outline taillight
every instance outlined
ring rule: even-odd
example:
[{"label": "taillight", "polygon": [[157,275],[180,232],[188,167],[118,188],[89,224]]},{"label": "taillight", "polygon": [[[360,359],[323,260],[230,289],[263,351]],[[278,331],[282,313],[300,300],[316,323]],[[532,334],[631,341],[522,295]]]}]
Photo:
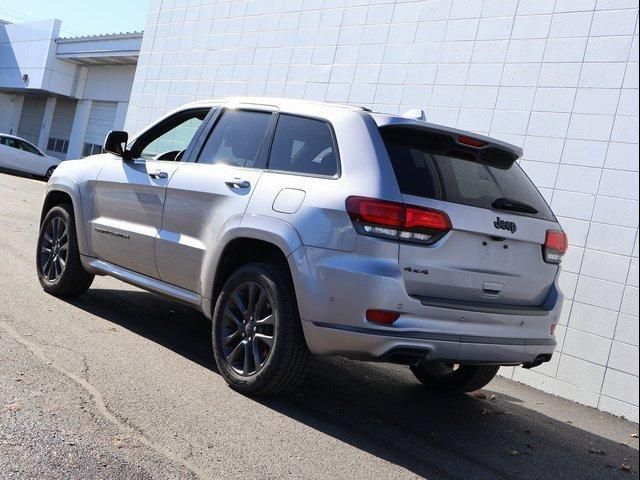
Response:
[{"label": "taillight", "polygon": [[557,264],[561,263],[562,258],[568,250],[568,237],[563,231],[555,230],[548,230],[546,233],[546,237],[543,252],[545,262]]},{"label": "taillight", "polygon": [[433,243],[443,237],[452,227],[449,218],[444,212],[417,206],[363,197],[352,196],[347,199],[346,204],[347,211],[359,234],[390,239],[428,244]]}]

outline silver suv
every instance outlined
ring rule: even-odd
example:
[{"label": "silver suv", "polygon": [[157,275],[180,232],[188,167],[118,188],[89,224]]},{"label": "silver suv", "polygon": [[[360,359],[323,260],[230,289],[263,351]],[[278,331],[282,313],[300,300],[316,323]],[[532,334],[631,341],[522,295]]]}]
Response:
[{"label": "silver suv", "polygon": [[556,283],[568,240],[546,202],[516,162],[522,150],[493,139],[400,116],[377,114],[363,108],[291,100],[238,98],[192,103],[171,112],[130,141],[126,132],[110,132],[105,142],[105,154],[61,164],[47,185],[37,249],[37,273],[45,292],[62,297],[83,294],[97,275],[107,275],[198,308],[213,324],[213,349],[220,372],[231,386],[249,395],[289,392],[302,378],[311,353],[406,364],[428,389],[445,392],[473,391],[489,383],[501,365],[536,366],[551,359],[563,297]]}]

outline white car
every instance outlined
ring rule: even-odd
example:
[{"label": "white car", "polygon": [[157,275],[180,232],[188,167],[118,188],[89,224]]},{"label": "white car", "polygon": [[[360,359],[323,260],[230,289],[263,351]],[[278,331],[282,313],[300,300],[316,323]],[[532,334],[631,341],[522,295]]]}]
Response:
[{"label": "white car", "polygon": [[14,136],[0,133],[0,168],[4,168],[45,177],[48,180],[57,166],[61,163],[61,160],[45,154],[32,144],[21,138]]}]

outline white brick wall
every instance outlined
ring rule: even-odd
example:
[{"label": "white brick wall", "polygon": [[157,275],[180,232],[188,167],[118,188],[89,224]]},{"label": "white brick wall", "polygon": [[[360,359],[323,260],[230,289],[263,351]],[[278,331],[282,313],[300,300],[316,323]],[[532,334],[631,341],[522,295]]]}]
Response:
[{"label": "white brick wall", "polygon": [[638,420],[638,0],[152,0],[127,121],[129,129],[138,130],[167,110],[194,99],[228,95],[263,95],[296,97],[367,105],[381,111],[400,113],[411,108],[424,108],[429,120],[491,135],[525,147],[523,164],[554,209],[571,238],[572,249],[566,258],[562,284],[567,297],[555,360],[537,370],[505,369],[504,374],[547,391]]}]

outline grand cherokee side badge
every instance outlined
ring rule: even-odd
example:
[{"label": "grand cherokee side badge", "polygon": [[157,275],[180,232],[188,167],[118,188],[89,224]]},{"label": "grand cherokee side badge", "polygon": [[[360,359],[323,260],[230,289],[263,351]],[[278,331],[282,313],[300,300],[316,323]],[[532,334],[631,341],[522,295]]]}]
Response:
[{"label": "grand cherokee side badge", "polygon": [[119,238],[128,239],[126,240],[131,239],[129,235],[98,227],[95,227],[94,230],[98,233],[100,233],[112,236]]},{"label": "grand cherokee side badge", "polygon": [[499,217],[498,216],[496,220],[494,223],[495,228],[510,231],[514,235],[517,230],[517,226],[515,222],[503,220]]}]

